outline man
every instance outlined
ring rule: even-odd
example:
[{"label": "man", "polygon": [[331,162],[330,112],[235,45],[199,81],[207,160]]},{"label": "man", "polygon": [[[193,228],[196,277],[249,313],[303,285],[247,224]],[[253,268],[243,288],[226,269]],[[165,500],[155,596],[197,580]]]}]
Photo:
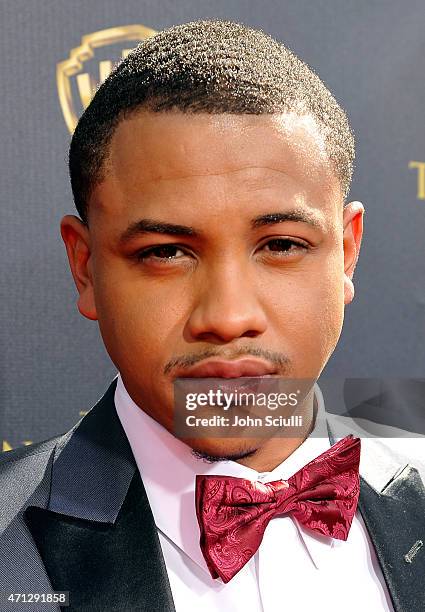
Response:
[{"label": "man", "polygon": [[[419,473],[425,464],[407,459],[377,440],[362,440],[358,507],[358,470],[342,473],[351,494],[338,505],[323,473],[319,485],[328,492],[318,501],[311,489],[303,502],[297,493],[295,511],[274,512],[252,551],[227,540],[237,532],[224,529],[224,543],[212,551],[223,556],[213,567],[204,507],[195,495],[195,485],[235,483],[237,491],[272,492],[267,508],[281,502],[299,475],[331,457],[345,468],[337,449],[359,452],[350,424],[338,428],[326,414],[318,386],[301,403],[306,427],[294,436],[202,436],[184,440],[175,435],[173,386],[176,380],[233,379],[317,379],[337,344],[342,328],[345,305],[354,298],[353,275],[361,244],[363,208],[360,202],[346,202],[353,168],[354,142],[345,114],[317,76],[285,47],[262,33],[230,22],[204,21],[174,27],[143,43],[122,62],[99,89],[75,130],[70,151],[71,186],[80,217],[66,216],[60,224],[83,316],[98,321],[105,347],[120,373],[101,400],[68,434],[2,456],[1,586],[4,594],[2,609],[26,610],[58,609],[59,603],[10,601],[6,594],[69,592],[70,610],[210,611],[351,610],[414,612],[424,609],[425,601],[420,582],[425,566],[423,550],[425,495]],[[344,536],[327,534],[328,509],[352,508]],[[324,512],[313,530],[300,519],[302,508]],[[218,509],[215,527],[230,515]]]}]

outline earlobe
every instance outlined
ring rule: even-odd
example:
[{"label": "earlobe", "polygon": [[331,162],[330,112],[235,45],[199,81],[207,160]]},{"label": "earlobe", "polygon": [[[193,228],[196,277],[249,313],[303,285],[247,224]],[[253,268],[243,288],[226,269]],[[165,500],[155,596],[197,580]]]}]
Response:
[{"label": "earlobe", "polygon": [[61,222],[60,229],[62,238],[65,244],[69,263],[73,278],[79,294],[77,305],[80,313],[87,318],[91,320],[97,320],[97,315],[95,303],[90,259],[91,257],[90,236],[88,227],[78,218],[72,215],[66,215]]},{"label": "earlobe", "polygon": [[354,201],[344,206],[343,219],[343,228],[344,270],[344,303],[347,304],[353,300],[355,294],[353,281],[352,281],[360,250],[363,232],[363,222],[364,208],[361,202]]},{"label": "earlobe", "polygon": [[344,277],[344,304],[346,305],[350,303],[354,298],[355,293],[354,286],[354,285],[351,279],[346,274]]},{"label": "earlobe", "polygon": [[88,287],[82,292],[81,292],[77,301],[77,306],[80,313],[85,317],[91,320],[98,320],[95,304],[94,293],[92,287]]}]

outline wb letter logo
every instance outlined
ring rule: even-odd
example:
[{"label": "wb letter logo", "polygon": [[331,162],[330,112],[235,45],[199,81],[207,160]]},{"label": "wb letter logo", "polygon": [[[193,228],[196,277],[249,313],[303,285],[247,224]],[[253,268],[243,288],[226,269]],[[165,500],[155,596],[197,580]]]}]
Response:
[{"label": "wb letter logo", "polygon": [[82,37],[80,46],[71,50],[69,59],[59,62],[56,70],[58,94],[65,122],[70,133],[74,131],[79,117],[89,104],[97,88],[107,77],[115,64],[127,56],[131,49],[137,46],[141,41],[154,35],[156,31],[141,25],[127,25],[108,29],[92,33]]}]

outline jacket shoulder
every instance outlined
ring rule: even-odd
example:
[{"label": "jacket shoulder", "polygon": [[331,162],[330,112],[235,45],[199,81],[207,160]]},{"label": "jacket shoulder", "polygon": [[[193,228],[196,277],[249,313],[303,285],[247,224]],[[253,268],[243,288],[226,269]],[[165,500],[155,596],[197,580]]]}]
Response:
[{"label": "jacket shoulder", "polygon": [[380,484],[384,486],[386,476],[392,477],[395,470],[409,465],[417,470],[425,484],[425,436],[390,426],[381,425],[364,419],[358,419],[337,415],[333,415],[327,418],[333,434],[338,438],[351,434],[361,438],[362,447],[360,466],[364,468],[367,475],[373,474],[373,478],[379,480]]},{"label": "jacket shoulder", "polygon": [[40,442],[7,451],[0,453],[0,473],[8,469],[8,467],[17,462],[24,461],[31,456],[46,453],[51,453],[64,434],[61,434]]},{"label": "jacket shoulder", "polygon": [[[50,472],[46,472],[58,442],[62,436],[56,436],[47,440],[27,446],[4,452],[0,456],[0,535],[15,516],[24,509],[33,495],[47,499],[50,476]],[[42,486],[43,481],[46,485]]]}]

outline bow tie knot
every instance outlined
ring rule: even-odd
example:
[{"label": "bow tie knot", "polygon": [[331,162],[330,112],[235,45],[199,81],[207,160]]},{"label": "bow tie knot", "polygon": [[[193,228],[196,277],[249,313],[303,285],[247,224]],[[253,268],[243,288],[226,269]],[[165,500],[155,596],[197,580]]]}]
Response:
[{"label": "bow tie knot", "polygon": [[268,522],[276,515],[289,514],[305,526],[324,535],[346,541],[357,506],[360,488],[359,483],[360,440],[349,435],[307,464],[287,480],[278,480],[267,483],[226,476],[209,475],[196,477],[196,509],[200,532],[200,546],[212,577],[228,582],[253,556],[261,543]]}]

